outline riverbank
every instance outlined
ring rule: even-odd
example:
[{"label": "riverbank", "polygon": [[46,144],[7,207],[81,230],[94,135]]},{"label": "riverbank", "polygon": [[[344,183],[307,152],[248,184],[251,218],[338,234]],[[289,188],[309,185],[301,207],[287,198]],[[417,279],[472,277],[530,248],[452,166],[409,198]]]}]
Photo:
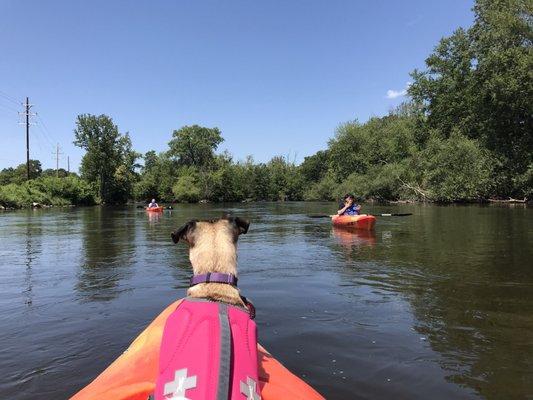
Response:
[{"label": "riverbank", "polygon": [[[393,206],[398,205],[420,205],[424,204],[431,205],[476,205],[474,204],[484,205],[533,206],[533,200],[507,198],[509,199],[479,199],[468,201],[442,202],[434,201],[425,201],[408,199],[404,200],[376,200],[370,199],[359,202],[365,205]],[[11,211],[23,209],[29,209],[66,208],[71,207],[100,205],[107,206],[104,204],[100,204],[95,201],[78,204],[69,203],[69,198],[63,197],[56,197],[55,203],[50,203],[30,202],[26,199],[21,202],[11,201],[4,203],[0,197],[0,211]],[[310,204],[323,202],[327,200],[291,201],[274,201],[252,200],[247,199],[240,202],[242,204],[254,204],[275,203],[279,204],[294,203],[306,203]],[[214,204],[225,204],[225,202],[217,202],[202,200],[196,203],[178,202],[164,202],[159,204],[171,210],[173,206],[181,204]],[[139,209],[144,209],[147,204],[143,202],[129,202],[122,205],[132,205]],[[110,206],[116,206],[121,204],[107,205]]]},{"label": "riverbank", "polygon": [[51,207],[81,205],[92,205],[97,204],[97,199],[94,193],[94,190],[90,184],[76,176],[60,177],[43,177],[23,182],[19,184],[13,183],[0,186],[0,206],[4,209],[15,209],[37,207]]}]

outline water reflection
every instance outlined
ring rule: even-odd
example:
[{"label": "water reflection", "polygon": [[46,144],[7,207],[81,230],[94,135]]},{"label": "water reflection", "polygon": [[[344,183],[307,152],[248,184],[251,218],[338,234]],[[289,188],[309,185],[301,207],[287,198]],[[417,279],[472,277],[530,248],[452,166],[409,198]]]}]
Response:
[{"label": "water reflection", "polygon": [[338,243],[342,246],[347,250],[351,251],[352,249],[357,248],[368,246],[374,246],[376,243],[376,234],[374,230],[364,230],[352,228],[332,227],[332,234]]},{"label": "water reflection", "polygon": [[[31,307],[33,303],[33,265],[34,261],[41,252],[42,230],[42,220],[38,218],[33,218],[33,214],[28,214],[26,220],[25,251],[25,274],[24,278],[25,286],[23,292],[25,299],[25,304],[29,307]],[[37,210],[32,210],[32,212],[37,212]]]},{"label": "water reflection", "polygon": [[132,274],[128,267],[132,264],[134,258],[136,230],[134,218],[122,211],[111,208],[99,207],[88,212],[84,212],[82,216],[82,244],[84,256],[75,290],[84,298],[90,301],[99,300],[108,301],[113,299],[128,288],[120,288],[120,283]]},{"label": "water reflection", "polygon": [[151,212],[145,211],[146,215],[147,213],[148,220],[150,224],[155,224],[159,222],[160,221],[163,214],[164,213],[155,212]]}]

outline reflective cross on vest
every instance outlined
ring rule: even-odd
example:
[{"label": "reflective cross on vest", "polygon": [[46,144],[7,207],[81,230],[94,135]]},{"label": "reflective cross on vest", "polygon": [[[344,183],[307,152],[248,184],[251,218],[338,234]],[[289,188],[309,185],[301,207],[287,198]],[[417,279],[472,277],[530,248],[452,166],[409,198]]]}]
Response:
[{"label": "reflective cross on vest", "polygon": [[259,394],[258,395],[256,390],[257,384],[254,380],[249,377],[247,377],[247,382],[245,383],[241,381],[240,384],[240,389],[241,393],[245,395],[247,400],[261,400],[261,398]]},{"label": "reflective cross on vest", "polygon": [[176,370],[174,381],[169,382],[164,385],[164,396],[170,400],[190,400],[185,397],[186,390],[191,389],[196,387],[196,376],[187,377],[187,369]]}]

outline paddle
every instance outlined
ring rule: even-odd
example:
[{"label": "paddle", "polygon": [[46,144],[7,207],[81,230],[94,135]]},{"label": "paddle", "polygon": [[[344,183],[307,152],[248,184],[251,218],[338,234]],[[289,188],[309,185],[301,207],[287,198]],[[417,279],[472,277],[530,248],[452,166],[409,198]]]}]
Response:
[{"label": "paddle", "polygon": [[[397,217],[403,216],[407,216],[414,215],[411,213],[384,213],[380,214],[362,214],[365,215],[369,215],[378,217],[386,217],[399,216]],[[332,216],[333,215],[317,214],[313,214],[311,215],[307,215],[307,217],[312,218],[331,218]]]}]

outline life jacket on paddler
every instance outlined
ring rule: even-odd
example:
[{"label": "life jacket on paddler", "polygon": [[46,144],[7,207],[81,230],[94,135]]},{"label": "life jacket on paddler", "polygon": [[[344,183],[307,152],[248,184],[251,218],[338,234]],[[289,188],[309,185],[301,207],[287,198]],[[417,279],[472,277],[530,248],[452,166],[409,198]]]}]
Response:
[{"label": "life jacket on paddler", "polygon": [[[159,361],[159,369],[154,394],[155,400],[219,400],[240,399],[261,400],[258,381],[257,330],[254,320],[255,312],[252,305],[243,298],[247,308],[209,300],[188,297],[181,302],[167,319],[162,336]],[[236,285],[237,279],[234,275],[215,273],[192,276],[191,285],[206,282],[215,282]]]}]

